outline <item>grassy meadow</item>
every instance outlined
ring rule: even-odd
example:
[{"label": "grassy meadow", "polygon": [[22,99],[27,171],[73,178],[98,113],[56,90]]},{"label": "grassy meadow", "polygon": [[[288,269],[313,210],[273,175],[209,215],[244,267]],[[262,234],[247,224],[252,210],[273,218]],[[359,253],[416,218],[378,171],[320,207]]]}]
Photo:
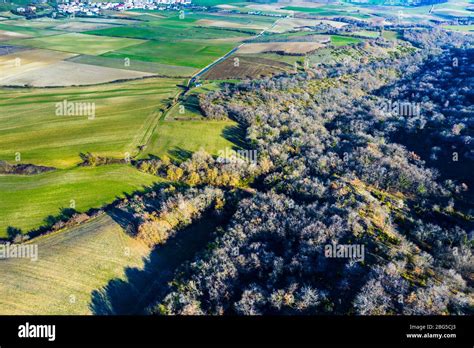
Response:
[{"label": "grassy meadow", "polygon": [[65,315],[69,314],[84,315],[92,314],[91,301],[91,292],[107,285],[108,281],[115,278],[126,279],[125,271],[127,267],[143,267],[144,258],[149,254],[149,249],[135,239],[126,234],[120,226],[109,216],[103,215],[77,227],[58,232],[35,239],[34,243],[38,246],[38,261],[34,262],[27,259],[8,259],[0,261],[0,271],[2,278],[0,285],[0,314],[5,315]]},{"label": "grassy meadow", "polygon": [[142,156],[146,157],[150,154],[160,156],[167,155],[173,158],[180,160],[184,159],[192,153],[202,148],[209,153],[217,155],[218,151],[227,148],[233,148],[236,143],[232,141],[232,137],[236,136],[235,131],[237,124],[233,121],[213,121],[188,120],[184,121],[164,121],[160,122],[148,145],[144,150]]},{"label": "grassy meadow", "polygon": [[355,10],[354,12],[354,8],[341,8],[341,6],[331,5],[325,5],[320,7],[307,7],[289,6],[282,8],[285,10],[313,14],[323,16],[349,16],[359,18],[370,18],[370,15],[364,13],[360,13]]},{"label": "grassy meadow", "polygon": [[[178,92],[177,84],[182,84],[184,80],[174,79],[152,79],[77,88],[31,89],[6,89],[0,96],[0,107],[3,111],[0,117],[0,159],[14,162],[16,154],[21,154],[21,162],[64,168],[74,166],[81,161],[79,153],[90,152],[104,156],[123,158],[127,152],[132,156],[161,110]],[[65,101],[72,102],[95,103],[95,117],[91,120],[87,115],[79,116],[56,116],[56,104]]]},{"label": "grassy meadow", "polygon": [[68,59],[68,61],[79,63],[111,68],[136,71],[151,73],[166,77],[188,77],[192,76],[196,69],[191,67],[171,65],[134,59],[130,59],[126,62],[122,55],[118,54],[122,58],[115,58],[102,56],[82,55]]},{"label": "grassy meadow", "polygon": [[114,201],[115,199],[152,185],[160,180],[158,177],[143,173],[130,166],[122,165],[109,165],[97,167],[79,167],[34,175],[29,176],[15,175],[0,175],[0,193],[2,197],[0,201],[0,238],[7,237],[7,228],[12,227],[20,229],[24,232],[46,225],[49,216],[56,216],[60,214],[62,209],[71,208],[72,203],[78,212],[83,212],[93,208],[99,208]]},{"label": "grassy meadow", "polygon": [[216,44],[203,41],[163,42],[159,41],[148,41],[148,42],[138,45],[114,51],[103,55],[105,57],[117,58],[121,59],[128,58],[133,61],[157,62],[162,64],[183,66],[187,67],[202,68],[209,64],[229,51],[234,48],[237,44],[225,43],[220,43]]},{"label": "grassy meadow", "polygon": [[97,55],[129,46],[143,43],[144,41],[136,39],[105,37],[101,37],[79,33],[69,33],[67,34],[55,35],[28,39],[14,40],[9,41],[10,44],[22,45],[30,47],[41,48],[73,53],[84,54]]},{"label": "grassy meadow", "polygon": [[357,38],[350,37],[337,35],[331,35],[330,37],[332,45],[337,47],[340,46],[344,46],[361,42],[363,40],[361,40]]}]

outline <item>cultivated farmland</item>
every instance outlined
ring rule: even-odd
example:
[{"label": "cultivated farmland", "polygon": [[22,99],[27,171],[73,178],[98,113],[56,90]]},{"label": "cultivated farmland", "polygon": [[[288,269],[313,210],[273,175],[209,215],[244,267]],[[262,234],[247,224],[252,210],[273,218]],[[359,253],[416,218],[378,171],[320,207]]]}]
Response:
[{"label": "cultivated farmland", "polygon": [[13,40],[9,43],[32,47],[49,49],[73,53],[97,55],[105,53],[114,50],[142,43],[142,40],[122,38],[104,37],[100,37],[78,33],[70,33],[66,34],[56,35],[29,39],[19,40]]},{"label": "cultivated farmland", "polygon": [[[376,6],[344,0],[334,2],[193,0],[193,4],[159,4],[157,9],[128,2],[123,11],[118,8],[72,14],[57,3],[39,1],[37,16],[28,9],[21,17],[15,6],[29,6],[29,0],[0,6],[14,11],[0,13],[0,242],[39,246],[39,261],[0,256],[0,314],[263,314],[469,314],[469,230],[472,219],[470,178],[445,173],[441,162],[455,168],[453,150],[467,169],[472,152],[466,141],[472,134],[466,115],[472,110],[469,91],[472,60],[472,18],[472,6],[465,0],[453,0],[428,6]],[[332,260],[322,251],[331,241],[361,245],[363,257],[355,263],[342,257]],[[395,98],[421,104],[424,110],[414,118],[397,115],[378,106]],[[416,142],[422,132],[434,142],[419,142],[414,146],[404,139],[405,133]],[[241,150],[236,159],[229,150]],[[269,278],[267,268],[276,269]]]},{"label": "cultivated farmland", "polygon": [[141,78],[153,75],[149,73],[110,68],[63,61],[30,71],[25,72],[6,78],[0,78],[0,84],[8,86],[52,87],[61,86],[76,86],[100,84],[115,81]]},{"label": "cultivated farmland", "polygon": [[[0,106],[4,111],[0,116],[0,160],[15,161],[15,153],[20,153],[22,162],[66,168],[81,162],[79,153],[90,152],[123,159],[127,152],[133,155],[157,117],[159,117],[159,111],[178,93],[177,85],[183,82],[178,79],[147,79],[129,82],[77,88],[39,89],[18,89],[6,90],[0,97]],[[56,115],[57,104],[65,101],[83,103],[95,103],[95,116],[92,120],[88,115],[64,116]]]},{"label": "cultivated farmland", "polygon": [[281,42],[276,43],[256,43],[248,44],[239,49],[238,54],[247,54],[264,53],[271,52],[292,55],[303,55],[307,53],[311,52],[317,49],[324,47],[324,45],[318,42]]},{"label": "cultivated farmland", "polygon": [[254,29],[258,30],[259,29],[264,29],[268,27],[268,25],[264,24],[256,24],[248,23],[250,24],[243,23],[239,23],[228,21],[223,20],[201,19],[196,22],[197,25],[208,26],[210,27],[229,28]]},{"label": "cultivated farmland", "polygon": [[244,36],[249,36],[253,32],[248,29],[244,32],[240,30],[235,30],[231,28],[227,29],[223,29],[208,27],[201,27],[195,24],[196,19],[185,19],[181,20],[172,18],[168,18],[147,23],[146,24],[140,23],[134,26],[128,26],[124,28],[111,28],[86,32],[89,34],[113,37],[120,37],[141,39],[150,40],[171,41],[182,40],[203,40],[223,38],[228,38]]},{"label": "cultivated farmland", "polygon": [[68,61],[78,63],[98,66],[118,69],[152,73],[160,76],[169,77],[188,77],[192,76],[196,69],[191,67],[180,66],[157,63],[158,62],[151,62],[135,59],[130,59],[129,57],[123,58],[116,58],[100,56],[82,55],[68,59]]},{"label": "cultivated farmland", "polygon": [[2,196],[0,203],[0,238],[7,237],[7,227],[20,229],[25,232],[48,224],[52,217],[60,216],[62,209],[70,209],[72,204],[74,209],[81,212],[113,202],[117,198],[152,185],[159,180],[159,178],[143,173],[130,166],[120,165],[109,165],[98,167],[81,167],[64,170],[60,170],[31,176],[9,175],[0,175],[0,192]]},{"label": "cultivated farmland", "polygon": [[[77,167],[84,153],[122,160],[128,156],[140,158],[168,155],[180,161],[201,148],[213,154],[225,148],[235,146],[236,124],[232,121],[209,121],[204,118],[199,107],[198,96],[213,89],[194,88],[177,104],[174,99],[184,90],[188,78],[244,42],[238,51],[204,72],[201,77],[209,87],[217,80],[253,78],[294,71],[296,63],[302,64],[303,55],[311,56],[311,52],[321,50],[329,36],[311,30],[312,26],[323,24],[335,28],[343,27],[344,23],[324,19],[304,18],[281,18],[275,27],[276,18],[252,15],[221,13],[186,13],[182,19],[173,12],[126,11],[113,18],[37,19],[31,21],[12,19],[0,24],[7,48],[0,60],[3,69],[0,84],[27,88],[4,88],[1,95],[0,160],[51,166],[59,170],[32,177],[3,176],[0,192],[11,198],[3,210],[3,231],[10,225],[25,231],[44,225],[46,216],[59,214],[69,201],[62,197],[78,196],[78,210],[82,211],[111,201],[115,196],[151,184],[150,178],[141,176],[125,164],[88,169]],[[65,102],[94,104],[94,117],[83,115],[68,116],[57,115],[56,106]],[[341,46],[361,42],[359,38],[331,35],[331,44]],[[8,191],[14,184],[19,188],[15,197],[35,197],[28,209]],[[114,182],[123,172],[138,185]],[[52,182],[60,183],[61,190],[52,192]],[[253,42],[253,38],[265,28],[266,33]],[[97,187],[89,181],[96,177]],[[106,184],[111,190],[100,189]],[[21,223],[13,224],[21,216]],[[56,87],[44,89],[34,87]]]},{"label": "cultivated farmland", "polygon": [[211,43],[204,41],[190,41],[172,42],[150,41],[145,43],[111,52],[103,55],[106,57],[135,60],[153,62],[170,65],[177,65],[189,67],[201,68],[212,62],[226,53],[237,45],[234,43]]},{"label": "cultivated farmland", "polygon": [[4,41],[21,38],[28,38],[32,36],[29,36],[29,35],[12,31],[0,30],[0,41]]},{"label": "cultivated farmland", "polygon": [[126,279],[125,272],[127,267],[143,267],[143,258],[149,254],[149,248],[127,235],[122,229],[111,217],[104,215],[93,220],[83,225],[40,238],[34,242],[38,247],[38,261],[33,262],[28,259],[0,260],[0,271],[2,275],[2,281],[0,285],[0,314],[83,314],[91,314],[91,295],[92,291],[107,285],[108,281],[114,278]]},{"label": "cultivated farmland", "polygon": [[225,121],[213,121],[190,120],[186,121],[161,121],[152,137],[149,145],[145,148],[142,156],[154,155],[159,156],[166,155],[179,160],[185,159],[197,150],[202,149],[211,154],[217,155],[218,151],[234,147],[233,138],[235,134],[235,129],[237,125],[234,121],[227,120]]},{"label": "cultivated farmland", "polygon": [[[18,75],[31,72],[36,70],[62,61],[65,59],[73,57],[75,54],[39,49],[17,50],[14,48],[12,53],[3,55],[0,56],[0,81],[1,85],[5,79],[11,79]],[[9,52],[8,48],[6,52]]]}]

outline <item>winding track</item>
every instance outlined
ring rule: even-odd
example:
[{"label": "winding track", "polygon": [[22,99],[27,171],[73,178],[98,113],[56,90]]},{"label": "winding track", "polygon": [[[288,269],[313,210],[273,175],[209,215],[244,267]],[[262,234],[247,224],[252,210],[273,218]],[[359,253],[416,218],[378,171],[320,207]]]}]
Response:
[{"label": "winding track", "polygon": [[[142,142],[137,147],[137,153],[133,157],[135,158],[141,154],[147,147],[152,137],[152,135],[156,130],[160,122],[164,121],[168,112],[191,90],[194,83],[206,72],[216,65],[229,57],[246,44],[246,42],[244,42],[239,45],[235,47],[224,55],[220,57],[200,70],[196,73],[189,79],[187,84],[183,90],[176,95],[173,99],[172,103],[165,108],[157,117],[154,117],[154,122],[149,126],[145,136]],[[255,39],[263,35],[265,32],[274,28],[280,20],[284,19],[286,17],[282,17],[275,21],[272,25],[265,29],[264,29],[254,37],[251,39]]]},{"label": "winding track", "polygon": [[[189,91],[191,85],[201,76],[206,72],[216,65],[222,61],[226,59],[247,43],[245,42],[242,43],[234,48],[223,56],[217,59],[216,60],[205,67],[192,76],[187,85]],[[274,28],[280,20],[284,18],[280,18],[274,22],[271,26],[263,30],[252,39],[255,39],[261,36],[267,31]]]}]

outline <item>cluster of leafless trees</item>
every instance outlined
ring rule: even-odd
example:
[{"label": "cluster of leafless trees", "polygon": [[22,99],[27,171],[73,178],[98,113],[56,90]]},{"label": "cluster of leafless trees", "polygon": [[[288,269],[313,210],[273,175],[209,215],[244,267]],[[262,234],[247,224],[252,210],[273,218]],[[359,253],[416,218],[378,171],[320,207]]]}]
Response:
[{"label": "cluster of leafless trees", "polygon": [[[240,202],[225,231],[218,235],[210,248],[180,269],[165,295],[149,308],[154,314],[238,314],[242,315],[269,314],[464,314],[472,312],[473,301],[472,288],[472,209],[458,202],[457,193],[466,189],[460,182],[440,180],[437,170],[428,167],[420,155],[393,141],[392,134],[397,127],[407,127],[408,123],[394,122],[394,115],[380,109],[380,99],[387,96],[404,99],[416,87],[401,88],[400,79],[426,81],[425,64],[446,60],[463,38],[443,32],[431,33],[425,30],[405,31],[404,36],[420,48],[418,52],[395,60],[368,61],[364,66],[335,67],[324,72],[313,71],[246,82],[232,89],[207,97],[214,111],[230,116],[247,128],[246,141],[272,164],[254,174],[256,194]],[[364,246],[363,260],[346,257],[328,258],[324,251],[327,244]],[[444,96],[463,101],[466,108],[471,108],[472,92],[465,90],[458,96]],[[435,90],[444,88],[435,81],[443,72],[427,75]],[[432,98],[433,110],[440,108],[440,99]],[[207,170],[216,164],[208,157],[205,161]]]}]

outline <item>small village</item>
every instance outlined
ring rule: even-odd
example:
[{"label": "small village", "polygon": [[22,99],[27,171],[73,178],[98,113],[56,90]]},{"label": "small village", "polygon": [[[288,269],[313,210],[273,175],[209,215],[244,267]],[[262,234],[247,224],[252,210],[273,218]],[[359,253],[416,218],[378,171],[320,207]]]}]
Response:
[{"label": "small village", "polygon": [[[72,1],[65,1],[57,4],[57,13],[63,15],[96,16],[101,15],[105,11],[122,11],[135,9],[150,10],[178,10],[185,6],[191,5],[191,0],[126,0],[123,2],[112,2],[108,1],[104,2],[98,2],[74,0]],[[25,7],[17,7],[15,12],[21,15],[35,14],[39,7],[35,4],[31,4]]]}]

